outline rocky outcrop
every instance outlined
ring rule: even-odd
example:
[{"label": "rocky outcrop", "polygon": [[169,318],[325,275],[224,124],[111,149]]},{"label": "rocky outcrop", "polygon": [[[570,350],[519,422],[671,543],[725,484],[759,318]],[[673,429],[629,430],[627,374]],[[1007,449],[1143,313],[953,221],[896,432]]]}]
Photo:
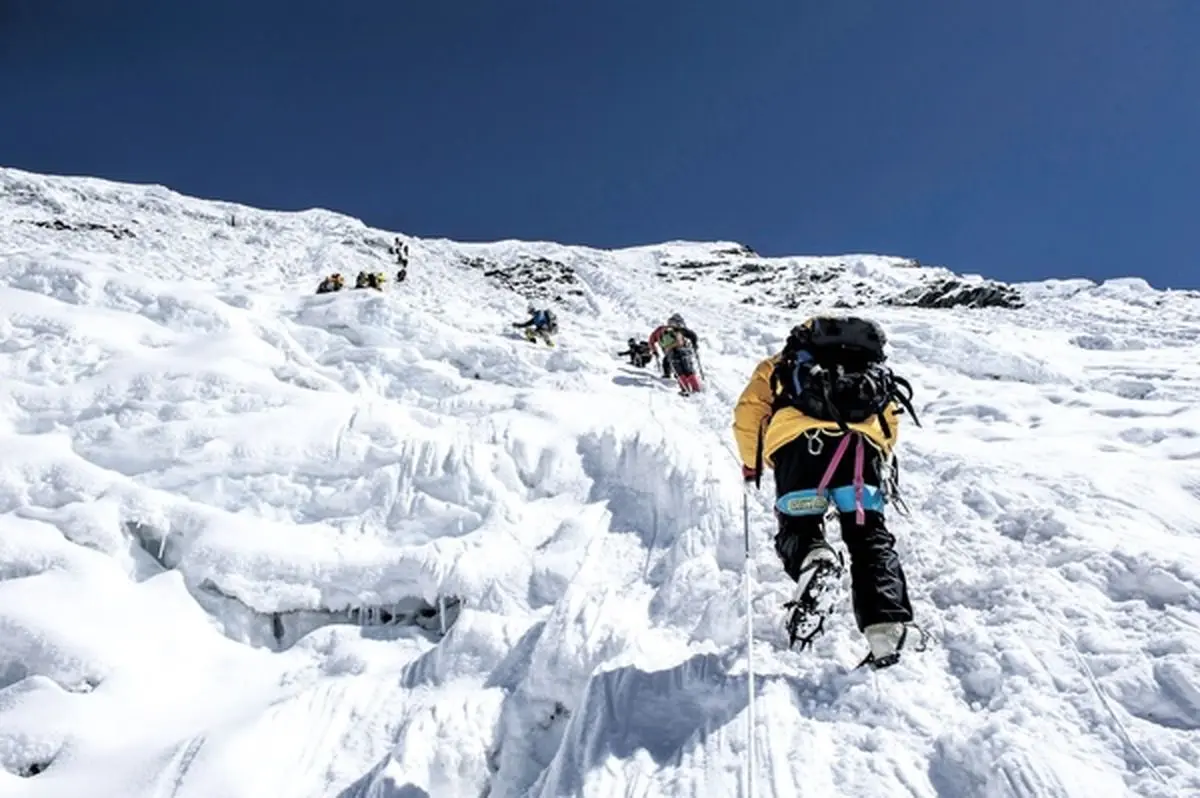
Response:
[{"label": "rocky outcrop", "polygon": [[87,232],[102,232],[111,235],[118,240],[129,238],[136,238],[135,233],[127,227],[114,225],[109,225],[87,222],[70,223],[60,219],[48,220],[21,220],[21,223],[58,231]]},{"label": "rocky outcrop", "polygon": [[584,292],[579,285],[579,280],[573,269],[562,262],[540,256],[526,256],[510,264],[502,264],[480,257],[466,257],[459,259],[463,265],[483,272],[484,277],[497,287],[515,292],[530,300],[539,300],[563,302],[568,296],[583,296]]},{"label": "rocky outcrop", "polygon": [[943,279],[928,285],[914,287],[896,296],[885,298],[882,303],[890,305],[929,308],[950,308],[954,307],[1018,309],[1024,306],[1024,301],[1019,291],[1011,286],[997,282],[966,283],[956,279]]},{"label": "rocky outcrop", "polygon": [[731,257],[758,257],[757,252],[749,246],[741,243],[736,242],[733,246],[727,248],[715,250],[713,254]]},{"label": "rocky outcrop", "polygon": [[[797,264],[747,257],[739,260],[707,260],[668,262],[662,264],[655,274],[660,278],[673,281],[718,280],[753,290],[740,301],[744,304],[770,305],[790,310],[826,303],[841,309],[857,308],[878,304],[927,308],[1021,308],[1025,301],[1017,288],[995,281],[970,282],[954,277],[921,275],[922,283],[901,292],[889,294],[885,287],[848,271],[846,265],[830,260]],[[918,270],[925,267],[911,259],[891,264],[897,268]]]}]

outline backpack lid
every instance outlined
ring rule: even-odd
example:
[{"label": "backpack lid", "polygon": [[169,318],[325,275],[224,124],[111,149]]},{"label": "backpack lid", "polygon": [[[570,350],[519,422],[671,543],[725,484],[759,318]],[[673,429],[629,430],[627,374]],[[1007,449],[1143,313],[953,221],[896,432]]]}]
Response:
[{"label": "backpack lid", "polygon": [[802,350],[809,352],[819,361],[823,362],[848,360],[860,362],[881,362],[886,360],[885,346],[887,342],[886,334],[876,322],[858,317],[832,317],[816,316],[795,327],[791,331],[784,349],[786,356]]}]

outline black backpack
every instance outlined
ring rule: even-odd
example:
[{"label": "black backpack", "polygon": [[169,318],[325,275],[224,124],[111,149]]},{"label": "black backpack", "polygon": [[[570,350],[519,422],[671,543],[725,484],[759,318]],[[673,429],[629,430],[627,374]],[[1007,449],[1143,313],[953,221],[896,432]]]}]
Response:
[{"label": "black backpack", "polygon": [[886,335],[875,322],[857,317],[816,317],[792,330],[779,361],[772,374],[771,384],[775,397],[773,411],[791,406],[810,418],[837,423],[844,433],[849,431],[848,425],[878,417],[885,434],[890,437],[892,432],[883,414],[889,403],[897,402],[920,424],[911,405],[912,387],[904,378],[895,376],[887,365],[884,350]]}]

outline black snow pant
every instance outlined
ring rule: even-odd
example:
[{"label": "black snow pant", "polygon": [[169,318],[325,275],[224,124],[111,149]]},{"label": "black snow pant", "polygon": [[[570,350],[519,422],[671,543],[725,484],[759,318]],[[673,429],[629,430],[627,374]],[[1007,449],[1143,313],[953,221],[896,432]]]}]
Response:
[{"label": "black snow pant", "polygon": [[[859,630],[880,622],[907,622],[913,619],[905,575],[894,547],[896,539],[887,529],[882,512],[865,511],[865,524],[858,526],[855,511],[838,514],[843,541],[849,554],[854,612]],[[808,438],[803,436],[777,450],[773,456],[777,498],[792,491],[818,488],[828,463],[835,454],[839,438],[821,435],[823,445],[818,453],[811,453]],[[825,545],[822,515],[791,516],[782,514],[777,508],[778,531],[775,540],[775,548],[789,577],[797,582],[804,557],[815,548]],[[866,485],[881,486],[881,456],[871,445],[865,445],[863,480]],[[839,463],[829,484],[830,488],[852,484],[854,477],[853,443]]]}]

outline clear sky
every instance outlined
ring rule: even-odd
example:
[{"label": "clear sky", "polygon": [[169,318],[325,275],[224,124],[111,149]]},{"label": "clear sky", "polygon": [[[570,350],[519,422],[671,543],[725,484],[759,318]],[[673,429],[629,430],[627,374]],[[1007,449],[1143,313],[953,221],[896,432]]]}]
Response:
[{"label": "clear sky", "polygon": [[1200,287],[1200,0],[456,0],[238,0],[0,0],[0,164],[38,171],[164,184],[184,193],[277,209],[330,208],[409,234],[471,240],[524,238],[613,247],[673,239],[740,240],[764,254],[890,253],[1004,280],[1141,275],[1159,287]]}]

